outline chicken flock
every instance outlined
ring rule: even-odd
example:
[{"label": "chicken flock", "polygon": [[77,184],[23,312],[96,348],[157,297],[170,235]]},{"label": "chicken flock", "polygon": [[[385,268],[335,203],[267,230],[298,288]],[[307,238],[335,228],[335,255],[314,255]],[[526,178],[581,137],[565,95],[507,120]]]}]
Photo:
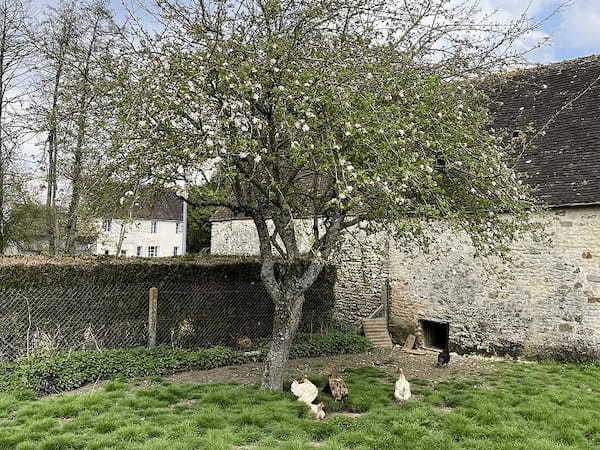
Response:
[{"label": "chicken flock", "polygon": [[[319,394],[319,389],[305,375],[300,381],[293,380],[291,386],[291,392],[296,396],[297,400],[308,405],[312,414],[316,419],[321,420],[325,419],[325,402],[313,403],[317,398]],[[348,396],[349,392],[347,385],[338,373],[335,366],[331,366],[326,382],[321,391],[330,393],[335,402],[342,401]],[[394,387],[394,397],[397,402],[407,402],[411,397],[411,391],[410,384],[406,378],[402,368],[398,368],[398,377]],[[450,356],[448,345],[438,354],[436,367],[443,367],[449,364]]]},{"label": "chicken flock", "polygon": [[[325,419],[325,405],[323,402],[313,403],[317,398],[319,394],[319,389],[305,375],[300,381],[293,380],[291,386],[291,392],[296,396],[297,400],[308,405],[312,414],[316,419],[321,420]],[[332,366],[328,374],[328,378],[326,383],[322,390],[330,393],[335,402],[342,401],[347,397],[349,392],[346,384],[342,378],[337,372],[336,368]],[[403,402],[409,400],[411,396],[410,384],[406,379],[402,370],[400,367],[398,379],[395,384],[394,398],[399,402]]]}]

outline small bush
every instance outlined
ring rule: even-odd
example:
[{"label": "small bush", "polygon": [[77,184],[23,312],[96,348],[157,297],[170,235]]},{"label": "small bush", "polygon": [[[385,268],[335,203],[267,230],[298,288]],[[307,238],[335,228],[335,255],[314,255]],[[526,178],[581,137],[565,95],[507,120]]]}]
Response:
[{"label": "small bush", "polygon": [[548,345],[542,346],[528,350],[526,356],[531,359],[539,361],[553,361],[561,363],[581,363],[598,362],[600,359],[600,349],[592,346],[585,342],[573,342],[567,341],[559,345]]},{"label": "small bush", "polygon": [[[218,347],[193,351],[163,347],[153,349],[138,348],[95,351],[58,352],[40,353],[21,359],[10,365],[0,365],[0,391],[28,390],[43,394],[71,390],[101,379],[108,379],[117,377],[134,378],[165,375],[188,370],[197,369],[202,370],[248,362],[255,357],[247,356],[242,352],[226,347]],[[290,357],[295,358],[332,355],[365,351],[368,347],[365,338],[357,335],[334,332],[323,335],[301,335],[293,345]]]},{"label": "small bush", "polygon": [[331,332],[327,334],[309,335],[300,335],[290,352],[290,358],[295,359],[300,358],[332,355],[350,353],[357,353],[366,351],[369,347],[365,337],[352,333]]}]

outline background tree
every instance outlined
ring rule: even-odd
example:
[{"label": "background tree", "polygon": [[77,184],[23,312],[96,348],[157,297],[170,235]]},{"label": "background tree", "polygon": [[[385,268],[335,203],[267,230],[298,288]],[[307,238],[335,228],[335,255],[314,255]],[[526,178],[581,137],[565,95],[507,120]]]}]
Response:
[{"label": "background tree", "polygon": [[[91,180],[97,183],[100,179],[89,175],[105,168],[105,152],[108,142],[106,131],[106,99],[102,94],[104,61],[116,45],[117,34],[112,15],[105,0],[63,0],[54,7],[47,7],[45,18],[35,25],[37,30],[31,33],[31,40],[38,56],[37,91],[32,99],[31,118],[34,131],[47,136],[44,143],[46,152],[46,176],[47,230],[50,253],[73,252],[76,239],[81,206],[82,191],[92,188],[84,183]],[[58,227],[61,202],[66,208],[65,228]]]},{"label": "background tree", "polygon": [[112,15],[105,0],[94,0],[81,4],[81,17],[77,45],[73,47],[71,57],[72,61],[69,79],[65,89],[69,92],[72,127],[68,148],[70,149],[69,167],[67,175],[71,189],[67,215],[65,243],[64,249],[65,253],[71,253],[76,236],[82,192],[85,187],[84,180],[89,179],[86,175],[85,169],[96,170],[103,165],[101,156],[108,145],[103,139],[107,136],[101,131],[105,124],[104,116],[107,100],[102,93],[104,60],[116,44],[117,34],[114,27]]},{"label": "background tree", "polygon": [[[511,144],[491,129],[486,97],[471,83],[473,76],[522,61],[523,56],[511,45],[531,27],[524,21],[503,25],[479,14],[468,0],[455,7],[442,0],[395,2],[381,0],[305,1],[289,0],[190,1],[156,0],[159,32],[141,31],[131,41],[131,49],[118,60],[114,89],[117,112],[123,125],[118,134],[123,143],[115,155],[123,165],[158,184],[189,182],[189,175],[207,180],[216,172],[220,182],[193,202],[200,207],[224,207],[253,219],[258,237],[262,262],[261,278],[275,305],[273,337],[264,365],[262,386],[281,390],[290,346],[299,324],[305,293],[327,262],[332,260],[345,233],[386,233],[408,245],[427,244],[429,227],[441,221],[468,235],[479,252],[503,252],[517,235],[529,229],[527,191],[511,168]],[[231,194],[224,200],[218,193],[223,190]]]},{"label": "background tree", "polygon": [[24,84],[29,65],[29,55],[30,49],[26,34],[26,4],[20,0],[0,0],[0,254],[4,253],[7,243],[6,221],[10,212],[8,206],[8,195],[14,181],[15,157],[17,149],[23,138],[23,130],[18,121],[18,114],[27,91]]},{"label": "background tree", "polygon": [[212,199],[216,202],[226,200],[231,196],[226,189],[227,183],[220,183],[217,177],[213,177],[210,181],[197,185],[190,186],[187,200],[189,204],[187,230],[187,253],[208,253],[210,250],[211,240],[211,226],[210,219],[217,210],[217,206],[203,206],[203,202],[207,197],[218,193],[218,197]]}]

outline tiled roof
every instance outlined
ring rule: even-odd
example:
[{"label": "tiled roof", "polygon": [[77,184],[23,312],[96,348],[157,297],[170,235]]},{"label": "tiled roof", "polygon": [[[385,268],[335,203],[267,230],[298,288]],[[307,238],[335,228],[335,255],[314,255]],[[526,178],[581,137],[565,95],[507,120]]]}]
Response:
[{"label": "tiled roof", "polygon": [[600,204],[600,56],[591,56],[583,58],[547,65],[510,74],[505,77],[495,97],[498,103],[492,108],[495,117],[494,124],[496,128],[506,128],[514,132],[522,132],[532,126],[532,145],[526,147],[516,166],[517,171],[526,175],[527,182],[536,188],[535,197],[549,206]]},{"label": "tiled roof", "polygon": [[145,219],[166,220],[183,221],[183,201],[172,191],[156,193],[149,201],[144,201],[141,207],[133,213],[136,219]]},{"label": "tiled roof", "polygon": [[[531,140],[518,160],[516,166],[517,171],[525,175],[526,181],[534,187],[537,200],[549,206],[567,206],[600,204],[600,55],[586,57],[532,68],[504,75],[491,94],[493,102],[491,108],[494,118],[494,129],[505,129],[521,134],[531,128]],[[211,221],[222,221],[236,218],[229,210],[221,208],[212,216]]]}]

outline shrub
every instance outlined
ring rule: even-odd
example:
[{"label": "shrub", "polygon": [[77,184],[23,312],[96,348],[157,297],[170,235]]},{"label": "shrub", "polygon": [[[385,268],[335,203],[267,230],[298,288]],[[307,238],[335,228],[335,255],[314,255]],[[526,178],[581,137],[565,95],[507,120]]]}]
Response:
[{"label": "shrub", "polygon": [[343,333],[335,331],[326,334],[308,335],[300,335],[293,346],[290,353],[290,358],[294,359],[308,357],[324,356],[349,353],[359,353],[367,350],[370,347],[365,338],[354,333]]},{"label": "shrub", "polygon": [[596,362],[597,365],[600,358],[600,349],[596,347],[592,347],[588,343],[579,341],[566,341],[559,345],[546,345],[528,349],[526,356],[531,359],[539,361],[552,361],[562,363],[585,363]]},{"label": "shrub", "polygon": [[[33,349],[78,350],[96,348],[132,348],[145,345],[147,340],[148,290],[157,286],[159,293],[158,305],[157,344],[172,347],[187,348],[233,346],[239,337],[246,336],[253,340],[268,337],[271,331],[274,305],[260,279],[261,264],[254,258],[205,257],[201,258],[140,259],[136,258],[82,258],[56,259],[57,263],[19,264],[20,258],[0,258],[0,355],[7,360],[14,360]],[[301,326],[302,331],[328,329],[334,303],[333,289],[336,273],[335,266],[327,266],[305,296]]]},{"label": "shrub", "polygon": [[[196,369],[204,370],[222,366],[239,364],[255,359],[261,359],[262,354],[256,358],[227,347],[218,347],[193,351],[163,347],[153,349],[115,349],[98,351],[54,352],[40,353],[21,359],[10,365],[0,365],[0,391],[30,390],[43,394],[71,390],[101,379],[108,379],[116,377],[133,378],[166,375],[181,371]],[[337,331],[323,335],[301,335],[292,348],[291,357],[295,358],[330,355],[365,351],[369,347],[364,337],[354,334],[344,334]]]}]

